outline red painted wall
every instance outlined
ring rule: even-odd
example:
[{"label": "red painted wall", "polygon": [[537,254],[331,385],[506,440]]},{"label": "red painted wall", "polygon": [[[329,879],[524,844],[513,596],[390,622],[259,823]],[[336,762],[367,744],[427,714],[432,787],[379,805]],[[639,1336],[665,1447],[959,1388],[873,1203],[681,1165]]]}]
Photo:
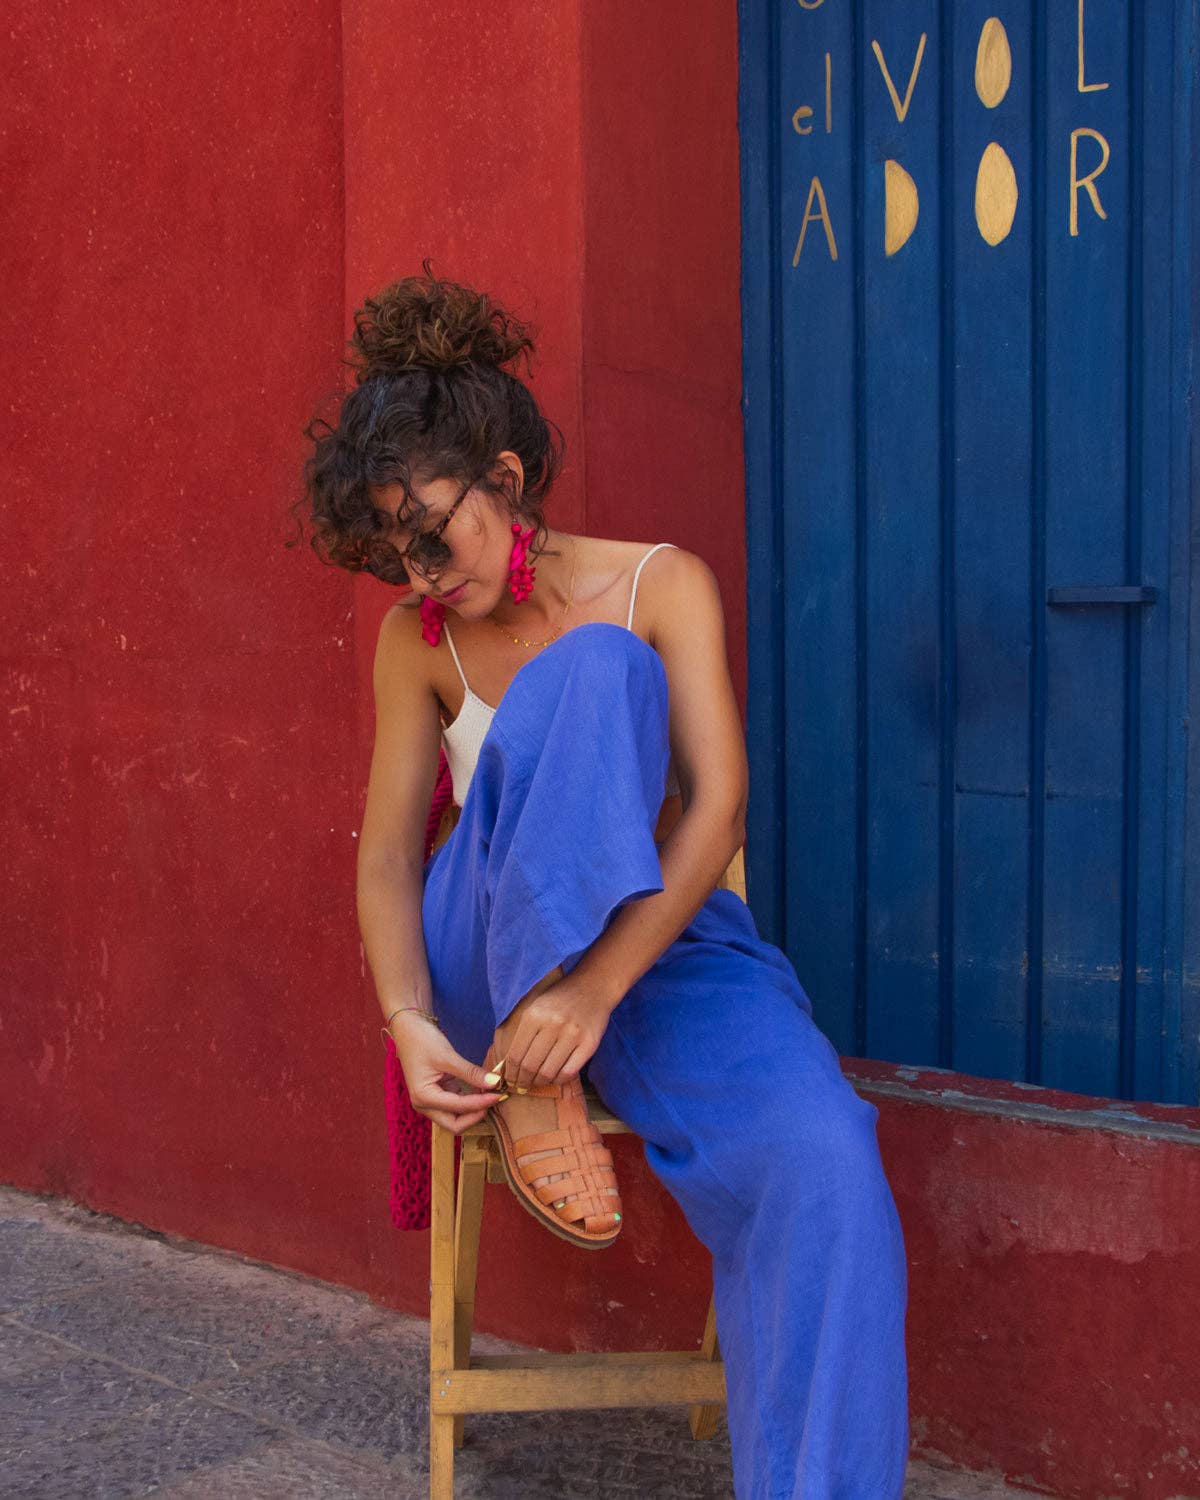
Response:
[{"label": "red painted wall", "polygon": [[740,217],[737,117],[737,5],[666,0],[638,9],[635,36],[627,0],[589,0],[583,8],[583,101],[585,266],[583,363],[588,530],[595,534],[675,541],[703,555],[721,578],[731,662],[744,716],[746,670],[744,466],[741,404]]},{"label": "red painted wall", "polygon": [[351,589],[284,548],[305,420],[317,391],[334,383],[343,315],[341,81],[338,6],[322,0],[244,6],[219,0],[204,8],[73,3],[14,12],[2,54],[6,108],[2,327],[7,425],[0,624],[4,646],[4,992],[0,1108],[5,1177],[140,1221],[282,1261],[287,1246],[318,1247],[313,1268],[351,1280],[363,1266],[363,1238],[344,1202],[370,1197],[372,1165],[359,1149],[333,1155],[331,1143],[362,1140],[377,1116],[362,1084],[351,885],[359,784]]},{"label": "red painted wall", "polygon": [[[734,24],[724,6],[673,8],[702,44],[697,75],[717,101],[647,155],[638,144],[663,132],[675,31],[664,7],[637,51],[643,84],[615,117],[616,90],[635,85],[621,12],[559,3],[413,8],[398,31],[394,6],[364,2],[307,9],[223,7],[180,27],[174,12],[30,15],[7,53],[12,234],[6,238],[5,339],[16,456],[2,537],[8,684],[5,903],[8,959],[0,1101],[7,1180],[424,1307],[426,1239],[397,1234],[388,1223],[378,1008],[362,965],[354,913],[354,857],[373,727],[369,671],[379,619],[391,596],[283,547],[305,445],[300,429],[322,397],[341,388],[349,315],[367,292],[432,255],[436,270],[485,285],[543,329],[534,388],[567,437],[567,461],[554,502],[560,525],[695,545],[722,573],[738,687],[744,686]],[[671,177],[692,180],[701,164],[724,186],[723,236],[702,235],[683,267],[666,249],[714,199],[664,200]],[[640,1279],[621,1296],[638,1339],[665,1327],[654,1289]],[[705,328],[680,341],[681,270],[704,282]],[[567,1319],[582,1331],[596,1323],[593,1289],[576,1265]],[[683,1246],[691,1235],[655,1191],[648,1211]],[[529,1298],[551,1236],[520,1247]],[[636,257],[622,255],[629,224],[643,225]]]},{"label": "red painted wall", "polygon": [[[593,534],[676,540],[704,554],[722,578],[737,689],[746,686],[740,385],[735,7],[731,0],[669,0],[636,13],[612,0],[537,0],[399,7],[373,0],[178,11],[76,4],[20,17],[4,57],[9,233],[0,238],[11,460],[0,537],[6,687],[0,1125],[5,1180],[357,1288],[410,1311],[426,1311],[428,1235],[396,1233],[389,1223],[378,1011],[356,938],[354,864],[372,732],[370,661],[388,592],[284,548],[309,416],[323,394],[339,391],[350,313],[367,293],[432,256],[436,271],[483,285],[543,328],[534,388],[568,440],[555,520]],[[1200,1319],[1200,1112],[1124,1106],[849,1060],[846,1069],[881,1108],[880,1141],[911,1249],[909,1336],[914,1445],[1077,1495],[1200,1496],[1200,1388],[1188,1332]],[[698,1338],[709,1293],[708,1259],[628,1136],[613,1142],[632,1231],[602,1258],[582,1256],[538,1229],[501,1188],[489,1191],[478,1305],[480,1326],[552,1347],[681,1347]]]}]

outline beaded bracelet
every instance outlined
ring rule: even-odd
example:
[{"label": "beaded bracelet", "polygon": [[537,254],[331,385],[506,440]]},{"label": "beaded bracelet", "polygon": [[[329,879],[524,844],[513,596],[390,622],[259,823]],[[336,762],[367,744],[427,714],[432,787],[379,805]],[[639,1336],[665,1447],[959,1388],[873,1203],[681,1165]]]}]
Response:
[{"label": "beaded bracelet", "polygon": [[390,1025],[396,1014],[408,1011],[415,1011],[423,1016],[441,1031],[442,1029],[435,1015],[430,1011],[422,1007],[414,1006],[401,1006],[392,1011],[388,1016],[386,1021],[381,1028],[381,1034],[385,1040],[395,1040],[390,1031]]}]

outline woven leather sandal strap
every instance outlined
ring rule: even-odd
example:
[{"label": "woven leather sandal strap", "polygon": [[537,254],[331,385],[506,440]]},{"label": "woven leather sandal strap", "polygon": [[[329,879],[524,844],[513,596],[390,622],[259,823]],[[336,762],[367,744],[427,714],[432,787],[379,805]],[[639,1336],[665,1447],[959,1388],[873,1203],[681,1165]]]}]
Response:
[{"label": "woven leather sandal strap", "polygon": [[563,1096],[564,1085],[557,1084],[549,1085],[535,1085],[527,1089],[527,1094],[534,1097],[550,1097],[559,1098]]},{"label": "woven leather sandal strap", "polygon": [[[586,1184],[580,1174],[573,1172],[557,1180],[534,1187],[533,1191],[542,1203],[547,1204],[558,1201],[573,1195],[587,1195]],[[605,1171],[602,1175],[602,1185],[605,1189],[618,1186],[614,1172]],[[612,1194],[602,1193],[602,1199],[611,1198]]]},{"label": "woven leather sandal strap", "polygon": [[569,1221],[585,1220],[584,1227],[590,1229],[601,1229],[610,1227],[607,1222],[602,1222],[606,1213],[611,1217],[611,1210],[602,1209],[600,1199],[594,1200],[588,1198],[581,1197],[573,1199],[569,1199],[562,1208],[556,1209],[557,1215]]},{"label": "woven leather sandal strap", "polygon": [[563,1176],[579,1173],[607,1174],[604,1178],[605,1187],[615,1183],[615,1173],[610,1160],[585,1154],[581,1156],[569,1151],[557,1156],[539,1158],[533,1161],[519,1162],[518,1167],[522,1180],[534,1186],[540,1178],[548,1176]]},{"label": "woven leather sandal strap", "polygon": [[585,1146],[580,1148],[569,1147],[553,1155],[537,1156],[532,1160],[517,1160],[517,1167],[525,1182],[534,1183],[540,1177],[580,1171],[613,1171],[612,1157],[604,1147]]},{"label": "woven leather sandal strap", "polygon": [[615,1175],[610,1166],[592,1162],[577,1168],[573,1177],[579,1180],[578,1195],[574,1206],[583,1209],[586,1215],[585,1227],[590,1228],[602,1227],[598,1220],[600,1215],[611,1214],[614,1207],[612,1196],[605,1191],[611,1185],[615,1185]]},{"label": "woven leather sandal strap", "polygon": [[536,1189],[540,1201],[553,1204],[557,1213],[568,1220],[586,1219],[586,1228],[605,1229],[611,1227],[611,1216],[616,1210],[616,1199],[605,1190],[606,1184],[589,1183],[581,1173],[575,1173],[556,1183],[546,1185],[546,1192],[551,1196],[545,1196],[542,1189]]},{"label": "woven leather sandal strap", "polygon": [[602,1138],[594,1126],[573,1126],[562,1127],[549,1131],[537,1132],[521,1137],[514,1141],[514,1154],[519,1157],[530,1152],[566,1148],[576,1148],[594,1145],[603,1150]]},{"label": "woven leather sandal strap", "polygon": [[[575,1129],[541,1133],[522,1138],[514,1147],[519,1172],[541,1203],[554,1206],[560,1216],[572,1222],[583,1218],[588,1231],[601,1232],[610,1227],[616,1207],[616,1195],[608,1190],[618,1187],[611,1154],[592,1126],[586,1134]],[[531,1160],[521,1160],[523,1156],[544,1151]],[[538,1178],[554,1177],[555,1181],[538,1183]]]}]

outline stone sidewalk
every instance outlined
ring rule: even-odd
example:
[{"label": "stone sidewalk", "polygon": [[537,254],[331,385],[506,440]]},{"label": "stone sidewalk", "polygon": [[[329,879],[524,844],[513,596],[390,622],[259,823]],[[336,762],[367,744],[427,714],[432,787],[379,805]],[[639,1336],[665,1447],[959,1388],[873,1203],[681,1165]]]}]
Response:
[{"label": "stone sidewalk", "polygon": [[[7,1500],[105,1500],[152,1495],[193,1500],[423,1500],[427,1493],[427,1323],[376,1306],[364,1296],[198,1244],[152,1233],[69,1203],[0,1186],[0,1489]],[[693,1443],[681,1408],[468,1417],[466,1444],[456,1457],[457,1495],[475,1500],[622,1500],[731,1500],[729,1450],[723,1422],[713,1441]],[[913,1462],[905,1500],[993,1500],[1030,1494],[983,1477]],[[516,1348],[486,1335],[475,1342],[478,1352]]]}]

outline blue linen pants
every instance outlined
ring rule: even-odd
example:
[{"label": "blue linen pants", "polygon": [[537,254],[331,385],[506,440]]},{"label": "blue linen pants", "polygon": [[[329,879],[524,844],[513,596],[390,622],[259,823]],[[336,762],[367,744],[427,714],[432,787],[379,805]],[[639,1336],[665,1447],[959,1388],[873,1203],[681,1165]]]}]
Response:
[{"label": "blue linen pants", "polygon": [[[647,1160],[712,1256],[717,1329],[727,1377],[727,1413],[736,1500],[902,1500],[909,1441],[905,1332],[907,1269],[901,1225],[878,1151],[875,1108],[842,1074],[836,1050],[811,1018],[811,1003],[785,953],[760,937],[745,902],[718,888],[679,937],[620,1001],[585,1072],[606,1104],[642,1137]],[[454,1047],[470,1060],[481,1061],[497,1027],[534,985],[560,963],[568,973],[624,903],[664,889],[653,833],[663,796],[668,758],[666,670],[657,652],[630,629],[603,621],[569,629],[520,668],[495,712],[455,829],[425,867],[423,922],[437,1015]]]}]

